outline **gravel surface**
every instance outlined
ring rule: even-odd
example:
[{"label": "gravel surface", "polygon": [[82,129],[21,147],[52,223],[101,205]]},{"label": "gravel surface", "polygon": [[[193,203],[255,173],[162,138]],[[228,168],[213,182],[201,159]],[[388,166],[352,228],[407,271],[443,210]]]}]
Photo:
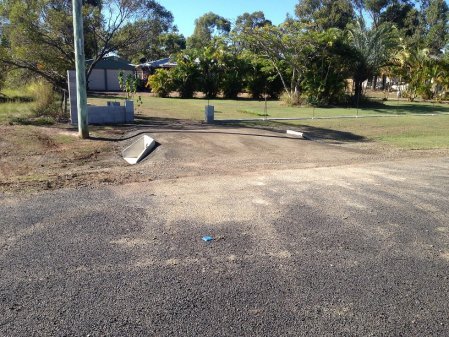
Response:
[{"label": "gravel surface", "polygon": [[[0,336],[323,336],[449,336],[449,158],[434,158],[316,168],[268,169],[229,175],[221,173],[91,189],[63,189],[30,196],[0,196]],[[215,239],[208,244],[200,239],[209,234]]]}]

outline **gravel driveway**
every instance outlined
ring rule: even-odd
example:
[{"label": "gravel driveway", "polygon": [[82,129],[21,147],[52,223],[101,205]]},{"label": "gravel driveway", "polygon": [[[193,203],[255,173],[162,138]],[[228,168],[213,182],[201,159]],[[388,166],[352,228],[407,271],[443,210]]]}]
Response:
[{"label": "gravel driveway", "polygon": [[[0,196],[0,336],[308,336],[313,335],[370,336],[449,336],[449,157],[354,164],[326,167],[243,170],[236,175],[223,172],[91,189],[63,189],[30,196]],[[209,234],[215,239],[208,244],[200,239]]]}]

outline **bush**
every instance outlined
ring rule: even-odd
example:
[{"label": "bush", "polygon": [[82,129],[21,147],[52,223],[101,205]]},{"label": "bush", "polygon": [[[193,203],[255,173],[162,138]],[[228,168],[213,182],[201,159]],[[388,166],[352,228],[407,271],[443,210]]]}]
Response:
[{"label": "bush", "polygon": [[54,90],[52,85],[42,80],[40,80],[33,83],[29,86],[29,90],[31,94],[34,99],[35,104],[33,110],[33,112],[37,117],[42,116],[47,116],[56,118],[60,116],[60,106],[57,101],[57,96]]},{"label": "bush", "polygon": [[304,100],[298,93],[293,93],[295,94],[290,95],[285,92],[281,95],[280,100],[289,106],[295,106],[303,104]]},{"label": "bush", "polygon": [[223,94],[225,98],[235,99],[238,95],[243,89],[243,83],[241,78],[240,78],[238,73],[234,72],[229,72],[224,75],[222,81],[221,85]]},{"label": "bush", "polygon": [[181,98],[192,98],[194,94],[198,89],[201,78],[196,60],[197,58],[197,54],[195,50],[187,50],[176,55],[175,60],[177,62],[177,66],[172,70],[172,75],[174,87],[174,90],[178,91]]},{"label": "bush", "polygon": [[173,82],[172,77],[169,70],[163,69],[158,69],[154,75],[149,76],[147,86],[149,88],[160,97],[168,97],[170,93],[173,89]]}]

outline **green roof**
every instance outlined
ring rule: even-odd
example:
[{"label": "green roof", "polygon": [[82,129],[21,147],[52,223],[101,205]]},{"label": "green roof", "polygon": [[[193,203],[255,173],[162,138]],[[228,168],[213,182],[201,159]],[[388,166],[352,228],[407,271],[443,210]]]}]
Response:
[{"label": "green roof", "polygon": [[[127,70],[135,70],[135,67],[132,65],[127,61],[116,56],[108,56],[99,61],[95,66],[94,69],[108,69]],[[88,60],[85,62],[89,65],[94,60]]]}]

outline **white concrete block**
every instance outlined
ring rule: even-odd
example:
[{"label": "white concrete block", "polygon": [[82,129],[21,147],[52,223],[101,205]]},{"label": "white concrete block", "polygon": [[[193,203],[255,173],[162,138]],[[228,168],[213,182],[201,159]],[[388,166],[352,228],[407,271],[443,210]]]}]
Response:
[{"label": "white concrete block", "polygon": [[291,130],[287,130],[286,133],[291,135],[294,136],[301,138],[304,138],[304,136],[302,132],[295,131]]}]

